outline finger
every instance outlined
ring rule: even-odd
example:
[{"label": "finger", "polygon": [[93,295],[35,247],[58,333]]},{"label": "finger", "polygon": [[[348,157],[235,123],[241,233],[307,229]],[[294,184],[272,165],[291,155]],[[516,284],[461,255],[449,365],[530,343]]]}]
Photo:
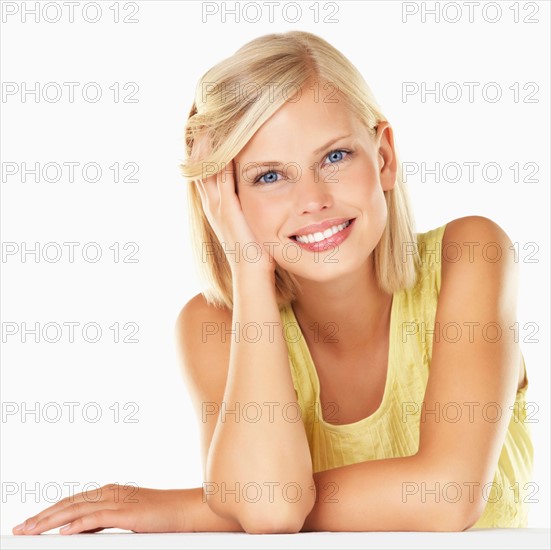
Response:
[{"label": "finger", "polygon": [[25,526],[20,534],[29,535],[36,535],[66,524],[74,521],[80,517],[94,513],[106,509],[108,503],[104,502],[76,502],[37,521],[32,523],[25,524]]},{"label": "finger", "polygon": [[[210,154],[210,148],[208,132],[204,131],[196,135],[192,149],[191,158],[196,160],[203,159]],[[211,200],[207,191],[211,178],[215,178],[215,174],[210,176],[200,178],[197,186],[200,194],[204,209],[209,206],[205,199]],[[201,170],[204,171],[204,165]]]},{"label": "finger", "polygon": [[53,513],[57,512],[68,506],[73,502],[75,502],[80,494],[68,497],[62,499],[51,506],[49,506],[34,516],[29,517],[22,523],[13,528],[12,531],[13,535],[22,534],[27,529],[31,528],[46,517]]},{"label": "finger", "polygon": [[74,503],[83,502],[96,502],[98,499],[98,495],[96,492],[94,497],[90,497],[88,492],[84,493],[79,493],[62,499],[53,505],[46,508],[34,516],[29,517],[21,524],[13,528],[12,532],[15,534],[23,534],[25,528],[29,529],[40,521],[52,514],[64,509]]},{"label": "finger", "polygon": [[203,186],[207,200],[207,208],[214,212],[216,209],[220,199],[219,192],[217,188],[217,181],[220,172],[215,173],[217,174],[212,174],[202,180]]},{"label": "finger", "polygon": [[208,222],[211,227],[216,233],[215,226],[214,218],[211,206],[212,201],[208,197],[203,180],[198,184],[198,188],[201,195],[202,210]]},{"label": "finger", "polygon": [[61,529],[59,533],[64,535],[113,528],[129,529],[129,521],[126,515],[117,510],[109,510],[103,509],[78,518],[73,521]]},{"label": "finger", "polygon": [[228,204],[235,200],[235,187],[234,164],[232,159],[231,163],[223,168],[217,175],[217,185],[221,201],[225,204]]}]

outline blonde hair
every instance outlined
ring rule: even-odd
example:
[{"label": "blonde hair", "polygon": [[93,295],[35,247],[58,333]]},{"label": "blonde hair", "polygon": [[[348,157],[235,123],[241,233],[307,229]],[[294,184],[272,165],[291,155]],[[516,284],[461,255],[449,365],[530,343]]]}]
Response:
[{"label": "blonde hair", "polygon": [[[297,91],[314,79],[329,83],[342,95],[347,106],[369,130],[374,136],[378,123],[386,121],[370,89],[358,70],[345,56],[323,39],[311,33],[299,31],[263,35],[247,43],[230,57],[218,63],[205,73],[197,84],[195,97],[185,128],[185,158],[180,170],[188,183],[188,199],[191,233],[198,266],[209,286],[203,293],[209,303],[218,307],[233,308],[232,276],[230,267],[221,254],[210,254],[203,258],[206,245],[212,250],[222,251],[222,247],[203,210],[197,183],[201,178],[203,162],[225,167],[238,154],[264,122],[290,99],[287,95],[290,88]],[[374,250],[373,262],[378,285],[385,292],[392,293],[415,285],[420,259],[416,245],[413,252],[402,258],[402,247],[407,243],[416,243],[413,215],[402,176],[401,163],[397,157],[397,180],[393,189],[384,192],[388,211],[387,222],[380,240]],[[292,274],[276,264],[275,274],[276,294],[279,308],[297,298],[298,282]],[[191,156],[195,140],[203,131],[207,134],[210,147],[207,156],[199,159]],[[258,92],[251,100],[251,90]]]}]

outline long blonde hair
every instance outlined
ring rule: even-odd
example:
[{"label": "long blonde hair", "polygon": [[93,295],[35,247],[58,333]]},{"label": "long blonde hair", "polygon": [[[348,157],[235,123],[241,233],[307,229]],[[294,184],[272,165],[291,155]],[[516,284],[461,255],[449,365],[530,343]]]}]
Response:
[{"label": "long blonde hair", "polygon": [[[225,167],[238,154],[264,122],[289,100],[289,90],[299,91],[304,84],[313,80],[328,83],[341,93],[346,105],[374,136],[378,123],[386,121],[370,89],[358,70],[345,56],[323,39],[311,33],[298,31],[263,35],[250,41],[233,54],[208,70],[198,82],[194,100],[185,127],[185,161],[180,165],[182,174],[188,183],[188,198],[190,226],[196,259],[200,270],[209,287],[202,293],[209,303],[221,307],[233,308],[232,275],[228,262],[223,260],[220,254],[204,254],[205,250],[221,251],[222,247],[203,210],[196,182],[201,179],[204,162]],[[416,246],[405,257],[401,250],[405,244],[416,242],[413,215],[402,176],[401,161],[397,158],[397,180],[393,189],[384,192],[388,210],[387,223],[380,240],[374,250],[374,268],[379,287],[385,292],[392,293],[415,285],[420,258]],[[291,273],[276,265],[275,278],[278,306],[282,306],[291,302],[297,297],[298,282]],[[208,156],[198,159],[191,156],[195,139],[206,131],[210,147]]]}]

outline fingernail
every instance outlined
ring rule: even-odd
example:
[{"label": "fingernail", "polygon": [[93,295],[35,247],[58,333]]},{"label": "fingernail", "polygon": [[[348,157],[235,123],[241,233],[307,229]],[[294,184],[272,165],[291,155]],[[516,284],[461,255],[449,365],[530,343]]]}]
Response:
[{"label": "fingernail", "polygon": [[14,527],[14,530],[19,531],[17,530],[22,530],[24,525],[24,522]]},{"label": "fingernail", "polygon": [[71,524],[69,524],[65,526],[60,529],[61,532],[67,531],[71,528]]},{"label": "fingernail", "polygon": [[37,524],[36,521],[32,521],[34,522],[29,522],[28,525],[26,521],[25,524],[24,530],[32,530],[36,525]]}]

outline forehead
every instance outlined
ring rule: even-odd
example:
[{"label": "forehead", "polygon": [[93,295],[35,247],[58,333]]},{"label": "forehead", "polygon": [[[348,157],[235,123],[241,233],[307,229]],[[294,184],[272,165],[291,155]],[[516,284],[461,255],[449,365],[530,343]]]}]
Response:
[{"label": "forehead", "polygon": [[357,135],[363,126],[350,109],[340,94],[325,92],[320,84],[318,92],[309,86],[305,86],[298,100],[288,101],[271,116],[257,131],[237,156],[237,160],[245,160],[257,156],[261,157],[273,150],[285,150],[292,151],[306,147],[312,151],[333,137],[350,134]]}]

